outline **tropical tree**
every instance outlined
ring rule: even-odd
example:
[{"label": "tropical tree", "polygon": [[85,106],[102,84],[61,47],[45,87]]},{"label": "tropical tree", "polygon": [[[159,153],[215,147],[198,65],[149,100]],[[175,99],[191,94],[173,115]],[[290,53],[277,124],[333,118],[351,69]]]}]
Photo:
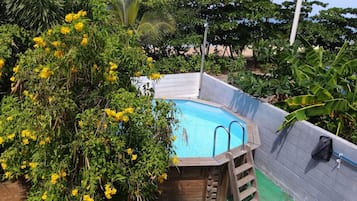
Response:
[{"label": "tropical tree", "polygon": [[320,47],[314,47],[310,46],[304,53],[299,53],[290,58],[291,63],[295,80],[300,87],[304,87],[307,91],[307,94],[289,98],[285,101],[292,112],[285,117],[285,120],[280,129],[292,124],[297,121],[304,120],[309,120],[317,125],[326,129],[351,141],[357,144],[357,137],[356,133],[357,125],[357,78],[356,73],[357,67],[357,58],[351,59],[346,54],[347,42],[340,49],[337,55],[331,60],[325,61],[324,56],[325,50]]},{"label": "tropical tree", "polygon": [[6,14],[10,22],[17,24],[24,28],[36,31],[37,33],[46,29],[61,21],[64,15],[64,0],[41,0],[37,1],[17,0],[4,0],[6,10]]},{"label": "tropical tree", "polygon": [[141,1],[139,0],[111,0],[109,4],[114,16],[118,24],[122,26],[126,26],[127,28],[135,31],[139,36],[143,44],[155,45],[159,42],[162,37],[175,31],[175,21],[170,14],[160,11],[148,11],[144,13],[138,21],[139,10]]}]

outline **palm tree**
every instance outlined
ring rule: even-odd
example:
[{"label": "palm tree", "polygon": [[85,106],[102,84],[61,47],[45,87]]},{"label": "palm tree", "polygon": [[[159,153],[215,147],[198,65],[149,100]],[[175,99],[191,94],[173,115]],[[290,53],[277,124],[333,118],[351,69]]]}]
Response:
[{"label": "palm tree", "polygon": [[109,6],[113,13],[113,14],[120,25],[125,26],[135,31],[139,36],[142,43],[147,44],[156,44],[162,37],[175,31],[175,21],[172,16],[166,13],[163,13],[156,11],[145,12],[137,25],[139,9],[141,1],[139,0],[110,0]]},{"label": "palm tree", "polygon": [[64,0],[40,0],[36,1],[20,0],[4,0],[6,13],[7,17],[10,22],[15,23],[27,29],[33,30],[39,32],[45,30],[63,19],[64,11]]}]

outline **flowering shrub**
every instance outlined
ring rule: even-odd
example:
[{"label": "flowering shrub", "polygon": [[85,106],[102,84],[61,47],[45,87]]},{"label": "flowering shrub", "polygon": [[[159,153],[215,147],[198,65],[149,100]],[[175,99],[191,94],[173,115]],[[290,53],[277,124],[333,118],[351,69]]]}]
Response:
[{"label": "flowering shrub", "polygon": [[71,13],[66,16],[64,24],[58,25],[34,38],[34,47],[22,55],[17,65],[13,67],[12,88],[13,95],[3,97],[0,118],[0,145],[2,149],[0,160],[3,171],[2,180],[23,179],[29,184],[28,200],[81,200],[86,201],[116,199],[116,200],[153,199],[157,191],[157,183],[167,179],[166,171],[170,161],[177,164],[177,158],[172,156],[172,149],[171,124],[174,123],[172,105],[162,101],[153,101],[152,96],[141,95],[131,84],[130,76],[143,75],[159,80],[160,75],[155,72],[152,58],[147,58],[142,49],[137,44],[135,36],[120,28],[116,28],[93,22],[88,19],[84,10],[77,13]]}]

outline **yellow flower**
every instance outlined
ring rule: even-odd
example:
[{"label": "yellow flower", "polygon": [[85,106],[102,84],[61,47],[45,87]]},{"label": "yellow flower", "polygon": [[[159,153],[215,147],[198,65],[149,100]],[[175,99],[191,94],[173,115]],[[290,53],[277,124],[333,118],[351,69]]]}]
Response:
[{"label": "yellow flower", "polygon": [[147,63],[152,63],[154,61],[152,57],[147,57]]},{"label": "yellow flower", "polygon": [[176,167],[177,165],[179,162],[179,161],[176,155],[174,155],[174,157],[172,158],[172,162]]},{"label": "yellow flower", "polygon": [[82,10],[78,11],[77,15],[78,13],[78,15],[82,16],[82,17],[87,15],[87,12]]},{"label": "yellow flower", "polygon": [[172,141],[176,141],[177,137],[174,135],[173,137],[172,135],[172,139],[171,137]]},{"label": "yellow flower", "polygon": [[41,145],[45,145],[47,143],[43,140],[42,140],[38,143]]},{"label": "yellow flower", "polygon": [[163,183],[165,179],[166,181],[167,179],[167,173],[165,173],[161,174],[158,178],[158,182],[160,183]]},{"label": "yellow flower", "polygon": [[15,77],[13,75],[10,79],[10,81],[14,82],[15,81]]},{"label": "yellow flower", "polygon": [[130,37],[131,36],[133,35],[133,30],[128,30],[127,33]]},{"label": "yellow flower", "polygon": [[42,200],[46,200],[47,198],[47,192],[44,192],[41,198]]},{"label": "yellow flower", "polygon": [[105,187],[105,193],[104,191],[105,196],[107,199],[111,199],[113,194],[114,195],[115,195],[117,191],[114,187],[112,189],[110,184],[106,184]]},{"label": "yellow flower", "polygon": [[46,43],[42,37],[34,37],[33,40],[35,43],[36,46],[37,44],[37,47],[45,47],[46,45]]},{"label": "yellow flower", "polygon": [[132,154],[131,160],[134,161],[137,159],[137,154]]},{"label": "yellow flower", "polygon": [[53,31],[52,29],[48,29],[47,34],[48,35],[52,35]]},{"label": "yellow flower", "polygon": [[51,103],[55,100],[55,97],[53,96],[49,96],[48,98],[48,102]]},{"label": "yellow flower", "polygon": [[2,161],[1,166],[4,171],[7,167],[7,164],[4,162],[3,163]]},{"label": "yellow flower", "polygon": [[77,196],[78,194],[78,189],[73,189],[71,193],[73,197],[74,196]]},{"label": "yellow flower", "polygon": [[5,60],[2,58],[0,58],[0,69],[2,69],[5,63]]},{"label": "yellow flower", "polygon": [[46,79],[50,77],[50,76],[54,74],[53,71],[52,71],[48,68],[46,67],[42,69],[39,75],[40,78]]},{"label": "yellow flower", "polygon": [[58,180],[60,177],[57,173],[53,173],[51,176],[51,182],[52,184],[56,184]]},{"label": "yellow flower", "polygon": [[78,13],[73,15],[73,20],[76,20],[80,18],[82,16]]},{"label": "yellow flower", "polygon": [[153,66],[153,63],[149,63],[148,66],[150,68],[154,67]]},{"label": "yellow flower", "polygon": [[65,20],[67,23],[71,23],[72,22],[74,13],[70,13],[65,16]]},{"label": "yellow flower", "polygon": [[49,53],[51,49],[49,48],[45,48],[45,52],[48,53]]},{"label": "yellow flower", "polygon": [[80,42],[81,46],[86,46],[88,43],[88,38],[87,37],[83,37],[81,43]]},{"label": "yellow flower", "polygon": [[11,177],[11,172],[7,171],[8,172],[4,172],[6,173],[4,174],[6,179]]},{"label": "yellow flower", "polygon": [[117,64],[113,63],[114,62],[109,62],[110,68],[111,71],[116,70],[118,68]]},{"label": "yellow flower", "polygon": [[4,141],[3,137],[0,137],[0,145],[4,143]]},{"label": "yellow flower", "polygon": [[134,112],[134,108],[130,107],[128,108],[127,108],[123,111],[126,113],[130,113],[130,114]]},{"label": "yellow flower", "polygon": [[26,174],[24,175],[25,179],[29,180],[28,179],[30,178],[28,174]]},{"label": "yellow flower", "polygon": [[81,32],[83,30],[84,26],[85,25],[81,22],[77,22],[79,23],[76,23],[74,27],[76,31]]},{"label": "yellow flower", "polygon": [[94,201],[94,199],[89,196],[91,195],[84,195],[83,197],[83,201]]},{"label": "yellow flower", "polygon": [[29,144],[29,140],[26,138],[25,137],[22,141],[23,144],[25,145]]},{"label": "yellow flower", "polygon": [[18,73],[19,71],[19,65],[18,65],[14,67],[13,70],[14,73]]},{"label": "yellow flower", "polygon": [[31,169],[33,169],[37,167],[38,165],[38,163],[36,162],[29,162],[29,164],[28,164]]},{"label": "yellow flower", "polygon": [[142,75],[142,73],[138,71],[139,72],[135,72],[134,75],[136,77],[138,77]]},{"label": "yellow flower", "polygon": [[13,133],[8,135],[7,134],[7,138],[10,140],[13,140],[15,137],[15,133]]},{"label": "yellow flower", "polygon": [[62,177],[66,177],[67,175],[66,171],[65,170],[61,170],[60,176]]},{"label": "yellow flower", "polygon": [[65,35],[70,33],[70,31],[71,31],[69,27],[63,26],[62,26],[60,30],[61,33]]},{"label": "yellow flower", "polygon": [[118,77],[113,73],[109,72],[109,75],[106,76],[106,80],[112,83],[115,83],[117,81]]},{"label": "yellow flower", "polygon": [[46,143],[48,143],[52,140],[51,139],[50,137],[46,137],[45,140]]},{"label": "yellow flower", "polygon": [[55,47],[57,48],[58,47],[62,44],[61,43],[60,41],[53,41],[51,44]]},{"label": "yellow flower", "polygon": [[12,121],[14,119],[12,118],[14,117],[10,116],[5,119],[8,121]]},{"label": "yellow flower", "polygon": [[64,52],[62,51],[57,50],[54,52],[54,56],[58,58],[62,57],[64,54]]},{"label": "yellow flower", "polygon": [[129,149],[128,147],[127,152],[129,155],[133,154],[133,151],[130,147]]},{"label": "yellow flower", "polygon": [[161,77],[160,73],[153,73],[150,75],[150,79],[155,80],[162,78]]}]

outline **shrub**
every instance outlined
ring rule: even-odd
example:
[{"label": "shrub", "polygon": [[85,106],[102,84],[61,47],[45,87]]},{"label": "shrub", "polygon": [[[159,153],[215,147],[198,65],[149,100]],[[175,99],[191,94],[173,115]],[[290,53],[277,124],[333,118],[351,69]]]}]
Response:
[{"label": "shrub", "polygon": [[136,75],[146,75],[153,79],[159,79],[160,75],[154,70],[152,58],[146,56],[141,47],[137,46],[136,36],[119,27],[111,27],[103,22],[97,23],[87,19],[85,10],[77,13],[69,13],[65,19],[66,23],[54,27],[34,38],[34,49],[30,49],[22,55],[18,63],[13,69],[14,75],[11,79],[13,95],[6,96],[2,101],[0,119],[0,144],[2,151],[0,158],[1,166],[4,172],[2,176],[2,180],[17,179],[25,180],[29,185],[28,200],[103,200],[118,197],[126,200],[145,199],[154,199],[157,192],[157,183],[166,178],[166,170],[173,152],[172,147],[171,128],[173,111],[171,105],[162,101],[153,101],[152,96],[143,96],[132,87],[130,78]]}]

